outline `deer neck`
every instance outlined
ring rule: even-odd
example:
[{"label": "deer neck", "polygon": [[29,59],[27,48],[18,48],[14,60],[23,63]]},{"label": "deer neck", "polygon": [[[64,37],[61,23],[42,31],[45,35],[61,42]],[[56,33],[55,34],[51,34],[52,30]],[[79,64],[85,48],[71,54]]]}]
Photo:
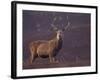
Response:
[{"label": "deer neck", "polygon": [[58,33],[55,33],[55,36],[49,40],[51,41],[54,40],[52,41],[57,41],[57,42],[62,38],[60,38]]},{"label": "deer neck", "polygon": [[59,33],[56,34],[56,39],[59,40],[60,40]]},{"label": "deer neck", "polygon": [[57,36],[57,40],[59,40],[60,39],[58,35]]},{"label": "deer neck", "polygon": [[[56,33],[54,37],[55,38],[53,38],[49,41],[50,45],[56,46],[54,47],[56,48],[60,45],[62,44],[62,40],[57,33]],[[59,45],[59,43],[60,43],[60,44]]]}]

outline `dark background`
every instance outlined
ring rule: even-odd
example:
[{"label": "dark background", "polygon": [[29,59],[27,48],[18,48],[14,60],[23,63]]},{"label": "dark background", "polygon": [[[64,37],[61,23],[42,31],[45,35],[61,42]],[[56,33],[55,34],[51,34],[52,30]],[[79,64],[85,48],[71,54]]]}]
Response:
[{"label": "dark background", "polygon": [[[90,27],[91,26],[90,19],[91,15],[86,13],[76,13],[58,12],[53,12],[41,11],[37,11],[23,10],[23,69],[29,69],[44,68],[48,68],[65,67],[73,67],[86,66],[90,66],[91,61],[90,56],[91,56],[90,51],[90,38],[91,40],[90,34],[91,36]],[[52,21],[56,18],[55,22],[54,24],[60,29],[64,28],[69,20],[70,24],[70,25],[66,31],[64,33],[63,45],[61,50],[60,51],[57,55],[56,57],[59,61],[59,63],[52,64],[50,63],[48,58],[38,58],[34,61],[32,65],[29,64],[29,55],[30,57],[29,45],[32,41],[41,40],[48,40],[52,37],[54,32],[50,29],[52,29],[51,24],[54,22]],[[68,15],[68,20],[67,18]]]}]

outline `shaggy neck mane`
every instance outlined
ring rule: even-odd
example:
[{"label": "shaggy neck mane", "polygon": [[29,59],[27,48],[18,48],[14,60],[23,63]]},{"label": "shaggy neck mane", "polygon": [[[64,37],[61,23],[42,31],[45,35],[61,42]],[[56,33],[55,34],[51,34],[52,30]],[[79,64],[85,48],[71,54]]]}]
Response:
[{"label": "shaggy neck mane", "polygon": [[62,47],[63,40],[62,39],[62,38],[57,39],[57,33],[55,33],[51,39],[50,38],[49,42],[51,46],[52,44],[55,49],[54,50],[55,54],[53,55],[56,55]]},{"label": "shaggy neck mane", "polygon": [[56,38],[58,37],[57,33],[54,33],[54,34],[50,40],[52,42],[57,46],[59,46],[57,47],[61,46],[63,41],[62,42],[62,38],[58,38],[60,39]]},{"label": "shaggy neck mane", "polygon": [[58,39],[57,37],[57,33],[53,33],[53,37],[52,35],[51,40]]}]

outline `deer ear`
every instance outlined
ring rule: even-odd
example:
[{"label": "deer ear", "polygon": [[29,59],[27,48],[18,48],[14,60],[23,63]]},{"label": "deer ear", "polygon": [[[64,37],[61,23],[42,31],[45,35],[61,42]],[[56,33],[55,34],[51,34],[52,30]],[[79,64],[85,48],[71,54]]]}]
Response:
[{"label": "deer ear", "polygon": [[52,27],[51,26],[50,31],[56,31],[59,30],[55,27]]},{"label": "deer ear", "polygon": [[56,31],[59,29],[56,27],[54,27],[53,30]]}]

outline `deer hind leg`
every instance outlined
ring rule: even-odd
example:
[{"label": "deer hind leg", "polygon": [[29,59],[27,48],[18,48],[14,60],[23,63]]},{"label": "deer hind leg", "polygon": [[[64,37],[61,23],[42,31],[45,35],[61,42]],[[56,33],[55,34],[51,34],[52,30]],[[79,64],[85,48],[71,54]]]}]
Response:
[{"label": "deer hind leg", "polygon": [[35,59],[35,50],[31,48],[30,50],[31,54],[30,57],[30,64],[32,64]]},{"label": "deer hind leg", "polygon": [[52,57],[49,53],[49,58],[51,64],[53,62]]}]

